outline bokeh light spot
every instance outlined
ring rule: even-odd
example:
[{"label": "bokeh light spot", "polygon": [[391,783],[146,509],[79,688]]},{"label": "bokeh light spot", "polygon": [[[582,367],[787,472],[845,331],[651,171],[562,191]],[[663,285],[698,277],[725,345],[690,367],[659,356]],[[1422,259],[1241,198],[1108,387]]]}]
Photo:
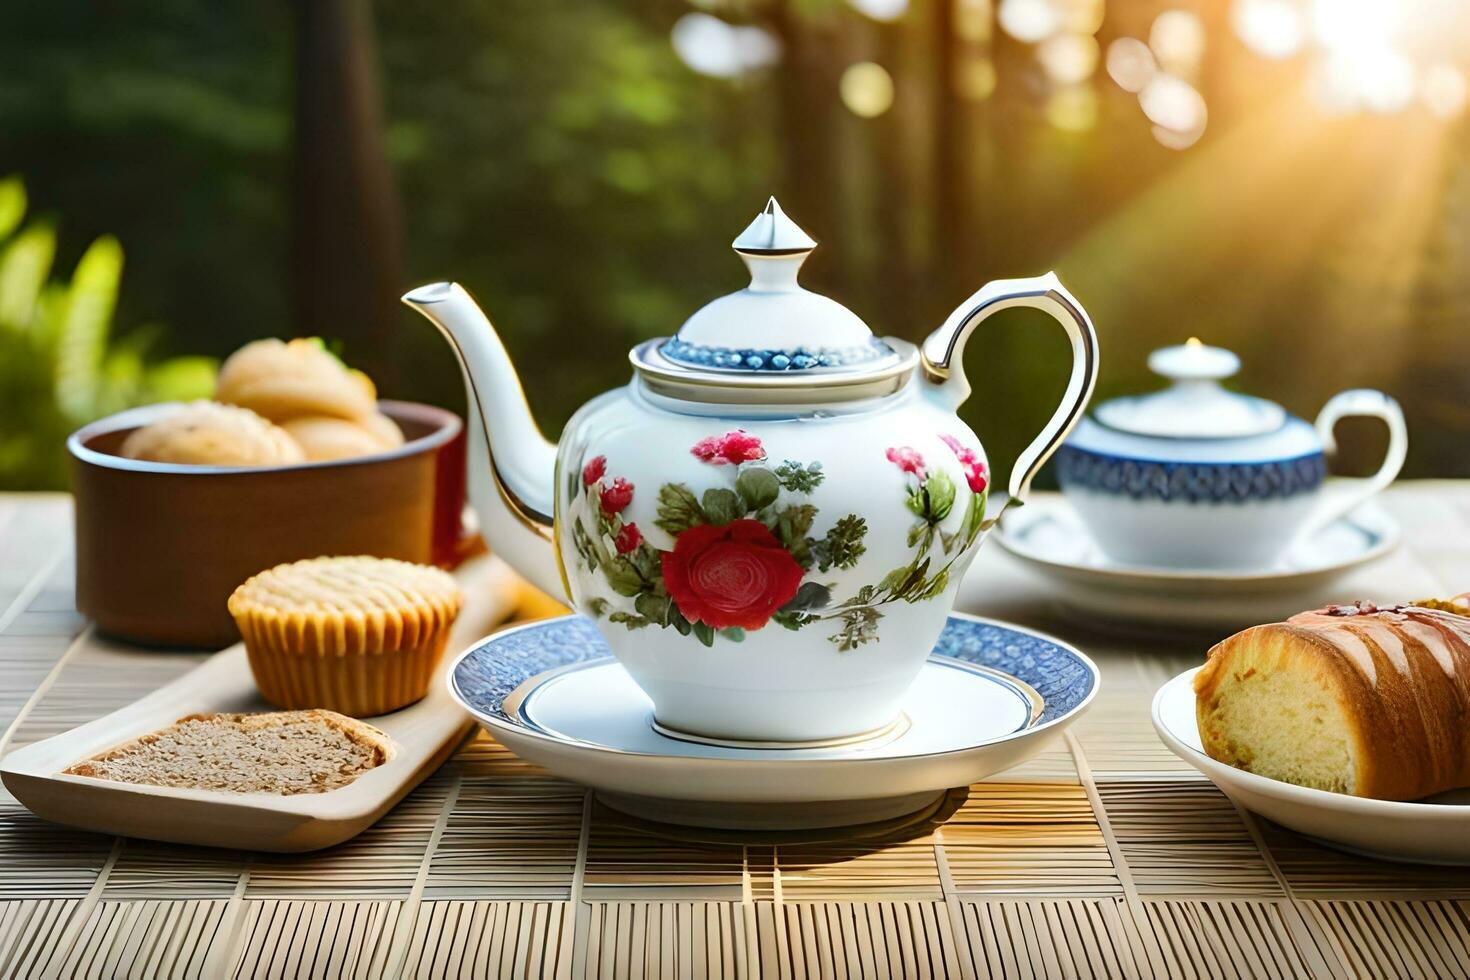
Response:
[{"label": "bokeh light spot", "polygon": [[1236,0],[1231,13],[1231,21],[1235,33],[1250,50],[1263,57],[1277,60],[1289,58],[1297,53],[1303,45],[1306,25],[1302,8],[1289,0]]},{"label": "bokeh light spot", "polygon": [[865,118],[873,118],[884,114],[892,105],[894,98],[894,83],[889,73],[882,66],[872,62],[860,62],[849,66],[842,74],[839,85],[841,98],[845,106],[856,115]]},{"label": "bokeh light spot", "polygon": [[1182,75],[1189,75],[1197,71],[1203,56],[1206,41],[1204,27],[1199,17],[1191,11],[1176,9],[1162,12],[1155,19],[1150,30],[1149,45],[1159,64],[1167,72]]},{"label": "bokeh light spot", "polygon": [[1189,83],[1173,75],[1162,73],[1152,79],[1139,94],[1140,105],[1148,119],[1162,128],[1181,134],[1198,132],[1204,129],[1207,117],[1206,105],[1200,93]]},{"label": "bokeh light spot", "polygon": [[1053,7],[1059,11],[1059,30],[1068,33],[1093,35],[1097,33],[1103,23],[1105,11],[1105,0],[1051,0]]},{"label": "bokeh light spot", "polygon": [[1381,44],[1369,47],[1330,52],[1318,68],[1314,80],[1314,89],[1319,101],[1327,110],[1345,113],[1364,111],[1383,113],[1397,112],[1411,104],[1415,93],[1414,66],[1403,54]]},{"label": "bokeh light spot", "polygon": [[1096,70],[1100,57],[1099,45],[1091,35],[1061,34],[1047,39],[1037,48],[1037,56],[1048,77],[1054,82],[1064,85],[1073,85],[1089,79]]},{"label": "bokeh light spot", "polygon": [[897,20],[905,14],[909,7],[909,0],[847,0],[850,6],[857,11],[874,20],[882,22],[889,22]]},{"label": "bokeh light spot", "polygon": [[779,42],[773,34],[761,27],[732,25],[714,16],[703,13],[688,13],[677,19],[671,31],[671,42],[679,58],[693,71],[711,77],[731,79],[773,64],[779,60],[781,50]]},{"label": "bokeh light spot", "polygon": [[1057,32],[1061,26],[1061,18],[1056,8],[1047,0],[1002,0],[998,13],[998,20],[1002,29],[1014,39],[1027,43],[1038,43]]},{"label": "bokeh light spot", "polygon": [[1186,133],[1180,133],[1155,125],[1152,129],[1152,133],[1156,141],[1167,148],[1175,150],[1184,150],[1194,145],[1203,134],[1203,130]]},{"label": "bokeh light spot", "polygon": [[956,64],[954,81],[957,94],[962,98],[973,101],[982,101],[990,97],[996,89],[998,80],[995,64],[988,58],[981,57],[962,60]]},{"label": "bokeh light spot", "polygon": [[1124,37],[1114,40],[1108,47],[1106,59],[1106,69],[1110,77],[1125,91],[1136,93],[1142,91],[1157,73],[1157,64],[1147,44],[1135,38]]},{"label": "bokeh light spot", "polygon": [[1312,7],[1312,27],[1318,41],[1326,48],[1341,52],[1385,47],[1397,36],[1401,28],[1403,8],[1408,5],[1406,0],[1314,0]]}]

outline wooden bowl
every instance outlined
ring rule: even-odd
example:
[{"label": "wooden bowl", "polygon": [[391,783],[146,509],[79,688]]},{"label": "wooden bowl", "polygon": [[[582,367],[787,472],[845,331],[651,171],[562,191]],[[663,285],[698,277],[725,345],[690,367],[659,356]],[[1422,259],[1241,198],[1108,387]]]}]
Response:
[{"label": "wooden bowl", "polygon": [[239,640],[226,604],[230,593],[251,575],[280,563],[326,555],[372,555],[425,563],[452,564],[458,550],[465,489],[463,426],[455,414],[421,404],[385,401],[378,404],[403,430],[406,443],[388,452],[344,460],[273,467],[232,468],[137,461],[115,455],[128,433],[165,415],[174,406],[156,405],[122,412],[85,426],[69,438],[75,501],[76,606],[105,633],[153,645],[219,648]]}]

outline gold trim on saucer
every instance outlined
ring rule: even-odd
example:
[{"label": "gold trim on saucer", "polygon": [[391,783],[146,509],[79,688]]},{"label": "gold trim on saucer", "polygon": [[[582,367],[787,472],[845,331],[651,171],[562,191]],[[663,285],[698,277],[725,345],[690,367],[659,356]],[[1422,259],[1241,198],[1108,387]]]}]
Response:
[{"label": "gold trim on saucer", "polygon": [[753,740],[727,739],[688,732],[662,724],[651,713],[648,718],[649,725],[657,734],[680,741],[726,748],[773,750],[805,750],[840,747],[872,743],[886,744],[900,737],[908,731],[912,724],[906,713],[901,712],[891,722],[877,728],[851,735],[811,740]]}]

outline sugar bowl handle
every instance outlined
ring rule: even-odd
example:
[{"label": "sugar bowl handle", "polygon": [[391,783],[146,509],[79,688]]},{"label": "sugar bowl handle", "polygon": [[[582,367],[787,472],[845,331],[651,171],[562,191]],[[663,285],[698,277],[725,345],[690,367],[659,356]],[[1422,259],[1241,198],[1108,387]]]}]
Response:
[{"label": "sugar bowl handle", "polygon": [[1298,535],[1299,541],[1330,525],[1385,489],[1395,480],[1405,461],[1407,450],[1407,432],[1405,419],[1399,403],[1389,395],[1373,389],[1350,389],[1333,396],[1321,410],[1315,422],[1315,427],[1325,453],[1330,456],[1338,450],[1334,429],[1340,419],[1348,417],[1368,417],[1381,419],[1388,427],[1389,442],[1383,462],[1376,474],[1371,477],[1350,481],[1350,488],[1332,496],[1304,525]]},{"label": "sugar bowl handle", "polygon": [[1042,310],[1055,319],[1067,333],[1072,351],[1071,375],[1060,405],[1034,441],[1018,456],[1011,473],[1008,490],[1011,503],[1023,503],[1035,475],[1080,420],[1091,397],[1098,372],[1099,356],[1096,332],[1085,310],[1065,289],[1053,272],[1040,277],[991,281],[960,305],[924,342],[921,349],[922,367],[933,392],[953,411],[967,399],[971,391],[962,363],[964,347],[975,327],[993,314],[1009,308],[1024,306]]}]

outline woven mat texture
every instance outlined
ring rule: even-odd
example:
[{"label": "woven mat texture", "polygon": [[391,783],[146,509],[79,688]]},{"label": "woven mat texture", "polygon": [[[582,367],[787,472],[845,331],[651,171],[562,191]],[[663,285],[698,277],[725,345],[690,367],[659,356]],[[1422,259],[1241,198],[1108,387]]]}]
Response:
[{"label": "woven mat texture", "polygon": [[[1261,977],[1470,977],[1470,871],[1379,863],[1326,849],[1244,812],[1158,743],[1147,716],[1152,693],[1168,678],[1200,661],[1208,641],[1181,636],[1120,637],[1062,618],[1049,589],[991,543],[966,582],[961,608],[1040,627],[1076,643],[1101,664],[1105,687],[1090,713],[1048,754],[984,782],[952,790],[932,819],[896,827],[780,837],[675,830],[639,822],[602,807],[586,790],[519,760],[481,733],[373,829],[337,848],[300,856],[241,853],[106,837],[42,822],[0,791],[0,976],[7,977]],[[0,751],[34,742],[118,708],[197,665],[206,654],[139,651],[98,639],[73,607],[70,500],[60,495],[0,496]],[[1340,584],[1334,598],[1408,598],[1470,589],[1470,483],[1430,482],[1400,486],[1385,502],[1404,527],[1404,546]]]}]

